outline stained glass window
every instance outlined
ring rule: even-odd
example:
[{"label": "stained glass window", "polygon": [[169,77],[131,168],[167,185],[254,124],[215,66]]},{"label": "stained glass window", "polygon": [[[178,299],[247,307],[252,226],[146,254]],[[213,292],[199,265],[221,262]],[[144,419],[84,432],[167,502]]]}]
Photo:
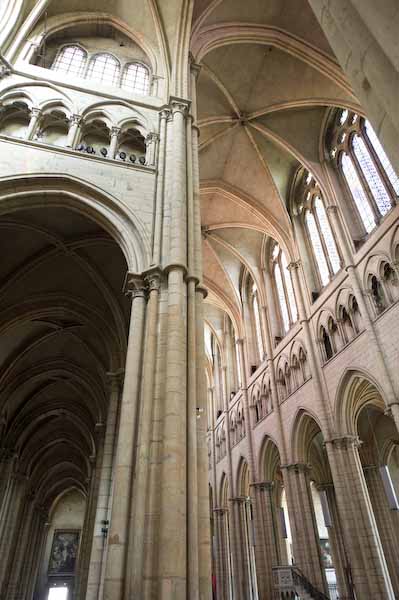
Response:
[{"label": "stained glass window", "polygon": [[147,95],[149,91],[149,72],[147,68],[139,63],[132,63],[126,67],[123,73],[122,80],[122,87],[132,90],[135,93],[141,95]]},{"label": "stained glass window", "polygon": [[309,234],[314,254],[320,275],[320,278],[323,286],[329,282],[330,278],[328,266],[324,253],[318,229],[315,220],[314,215],[308,210],[306,213],[305,219]]},{"label": "stained glass window", "polygon": [[399,196],[399,178],[395,171],[384,150],[375,132],[370,123],[366,120],[365,124],[365,128],[367,136],[376,153],[387,176],[397,196]]},{"label": "stained glass window", "polygon": [[335,241],[327,216],[322,200],[318,196],[315,200],[314,205],[321,230],[327,250],[332,269],[335,275],[340,269],[340,260]]},{"label": "stained glass window", "polygon": [[274,271],[277,290],[280,306],[281,313],[285,331],[289,331],[289,317],[287,305],[284,290],[283,284],[280,267],[277,263],[274,270]]},{"label": "stained glass window", "polygon": [[358,175],[351,159],[348,155],[344,153],[341,160],[342,170],[354,200],[364,226],[368,233],[374,229],[376,225],[373,213],[366,196]]},{"label": "stained glass window", "polygon": [[119,61],[111,55],[103,53],[104,54],[98,54],[91,59],[86,77],[112,86],[117,86],[119,81],[120,69]]},{"label": "stained glass window", "polygon": [[52,64],[52,70],[77,76],[82,76],[83,74],[87,58],[87,53],[80,47],[76,45],[72,45],[63,47]]},{"label": "stained glass window", "polygon": [[359,135],[355,135],[352,141],[354,153],[376,203],[380,212],[383,216],[389,212],[392,207],[388,193],[384,185],[380,175],[372,159],[364,141]]},{"label": "stained glass window", "polygon": [[255,325],[256,335],[259,354],[260,359],[262,360],[264,352],[262,336],[261,329],[260,315],[259,310],[259,305],[257,297],[257,293],[256,286],[254,286],[253,291],[253,309]]}]

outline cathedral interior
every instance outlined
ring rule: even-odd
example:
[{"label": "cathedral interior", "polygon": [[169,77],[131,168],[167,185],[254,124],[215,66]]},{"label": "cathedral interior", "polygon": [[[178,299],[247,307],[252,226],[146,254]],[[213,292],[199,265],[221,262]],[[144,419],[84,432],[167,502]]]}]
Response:
[{"label": "cathedral interior", "polygon": [[399,600],[399,37],[399,0],[167,0],[0,0],[0,600]]}]

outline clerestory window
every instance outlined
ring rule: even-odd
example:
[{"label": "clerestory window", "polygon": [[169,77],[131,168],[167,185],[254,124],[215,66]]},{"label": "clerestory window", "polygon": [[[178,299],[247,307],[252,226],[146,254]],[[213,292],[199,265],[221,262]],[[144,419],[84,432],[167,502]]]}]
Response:
[{"label": "clerestory window", "polygon": [[371,232],[396,203],[399,193],[399,179],[374,130],[369,122],[359,115],[345,109],[338,112],[331,137],[330,154],[343,178],[366,234]]},{"label": "clerestory window", "polygon": [[52,70],[63,73],[79,77],[83,77],[87,59],[87,53],[84,49],[77,45],[69,45],[61,48],[56,57],[52,65]]},{"label": "clerestory window", "polygon": [[296,304],[290,272],[289,272],[287,260],[284,252],[277,243],[273,246],[272,255],[272,270],[274,278],[282,323],[284,331],[286,332],[291,328],[292,324],[296,322],[298,317]]}]

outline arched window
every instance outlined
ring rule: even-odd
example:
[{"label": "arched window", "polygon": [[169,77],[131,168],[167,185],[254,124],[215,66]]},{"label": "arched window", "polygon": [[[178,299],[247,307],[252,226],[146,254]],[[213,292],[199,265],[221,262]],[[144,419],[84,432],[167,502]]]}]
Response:
[{"label": "arched window", "polygon": [[111,86],[116,86],[119,84],[120,68],[120,64],[118,60],[110,54],[106,53],[99,54],[96,54],[90,61],[86,77]]},{"label": "arched window", "polygon": [[263,342],[262,335],[260,317],[258,297],[258,293],[255,283],[252,288],[252,306],[256,337],[259,356],[260,360],[263,360],[264,352]]},{"label": "arched window", "polygon": [[318,184],[311,173],[305,171],[303,177],[300,196],[298,204],[298,215],[303,211],[305,227],[320,281],[321,286],[325,286],[341,268],[341,262],[333,232],[331,227]]},{"label": "arched window", "polygon": [[66,74],[74,75],[79,77],[83,76],[87,58],[87,54],[84,49],[77,45],[69,45],[61,48],[56,57],[52,65],[52,70]]},{"label": "arched window", "polygon": [[330,138],[331,142],[330,153],[344,179],[366,233],[370,233],[384,216],[391,210],[399,194],[399,179],[392,166],[377,136],[370,123],[362,117],[346,109],[338,111]]},{"label": "arched window", "polygon": [[275,244],[272,253],[272,260],[273,264],[272,271],[273,272],[277,295],[283,327],[285,332],[287,332],[292,324],[298,319],[296,303],[292,284],[291,275],[289,271],[285,254],[281,249],[278,244]]},{"label": "arched window", "polygon": [[130,90],[137,94],[142,95],[147,95],[149,92],[149,72],[148,68],[143,65],[139,63],[131,63],[125,67],[122,77],[122,87]]}]

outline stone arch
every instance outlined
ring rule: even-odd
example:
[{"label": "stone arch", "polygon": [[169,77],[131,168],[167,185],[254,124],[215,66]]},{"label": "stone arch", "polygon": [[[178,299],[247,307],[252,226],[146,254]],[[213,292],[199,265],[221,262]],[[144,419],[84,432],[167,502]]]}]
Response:
[{"label": "stone arch", "polygon": [[338,432],[342,435],[357,435],[357,423],[360,412],[367,404],[373,405],[383,412],[386,408],[385,395],[381,387],[370,374],[360,369],[347,369],[342,376],[337,388],[335,403],[335,419]]},{"label": "stone arch", "polygon": [[261,475],[261,479],[268,481],[272,481],[275,479],[276,473],[280,463],[280,451],[276,440],[270,435],[266,435],[262,443],[259,455],[259,472]]},{"label": "stone arch", "polygon": [[33,174],[22,176],[2,179],[0,183],[0,214],[10,213],[27,207],[32,208],[43,206],[43,198],[53,206],[64,207],[79,213],[94,221],[109,233],[119,245],[125,257],[130,272],[142,272],[150,263],[150,244],[147,233],[138,217],[127,206],[123,201],[101,191],[95,186],[70,175],[53,176]]},{"label": "stone arch", "polygon": [[291,449],[293,462],[302,463],[306,463],[309,455],[309,448],[315,436],[322,428],[317,416],[307,409],[299,408],[293,421],[290,437],[291,443]]}]

